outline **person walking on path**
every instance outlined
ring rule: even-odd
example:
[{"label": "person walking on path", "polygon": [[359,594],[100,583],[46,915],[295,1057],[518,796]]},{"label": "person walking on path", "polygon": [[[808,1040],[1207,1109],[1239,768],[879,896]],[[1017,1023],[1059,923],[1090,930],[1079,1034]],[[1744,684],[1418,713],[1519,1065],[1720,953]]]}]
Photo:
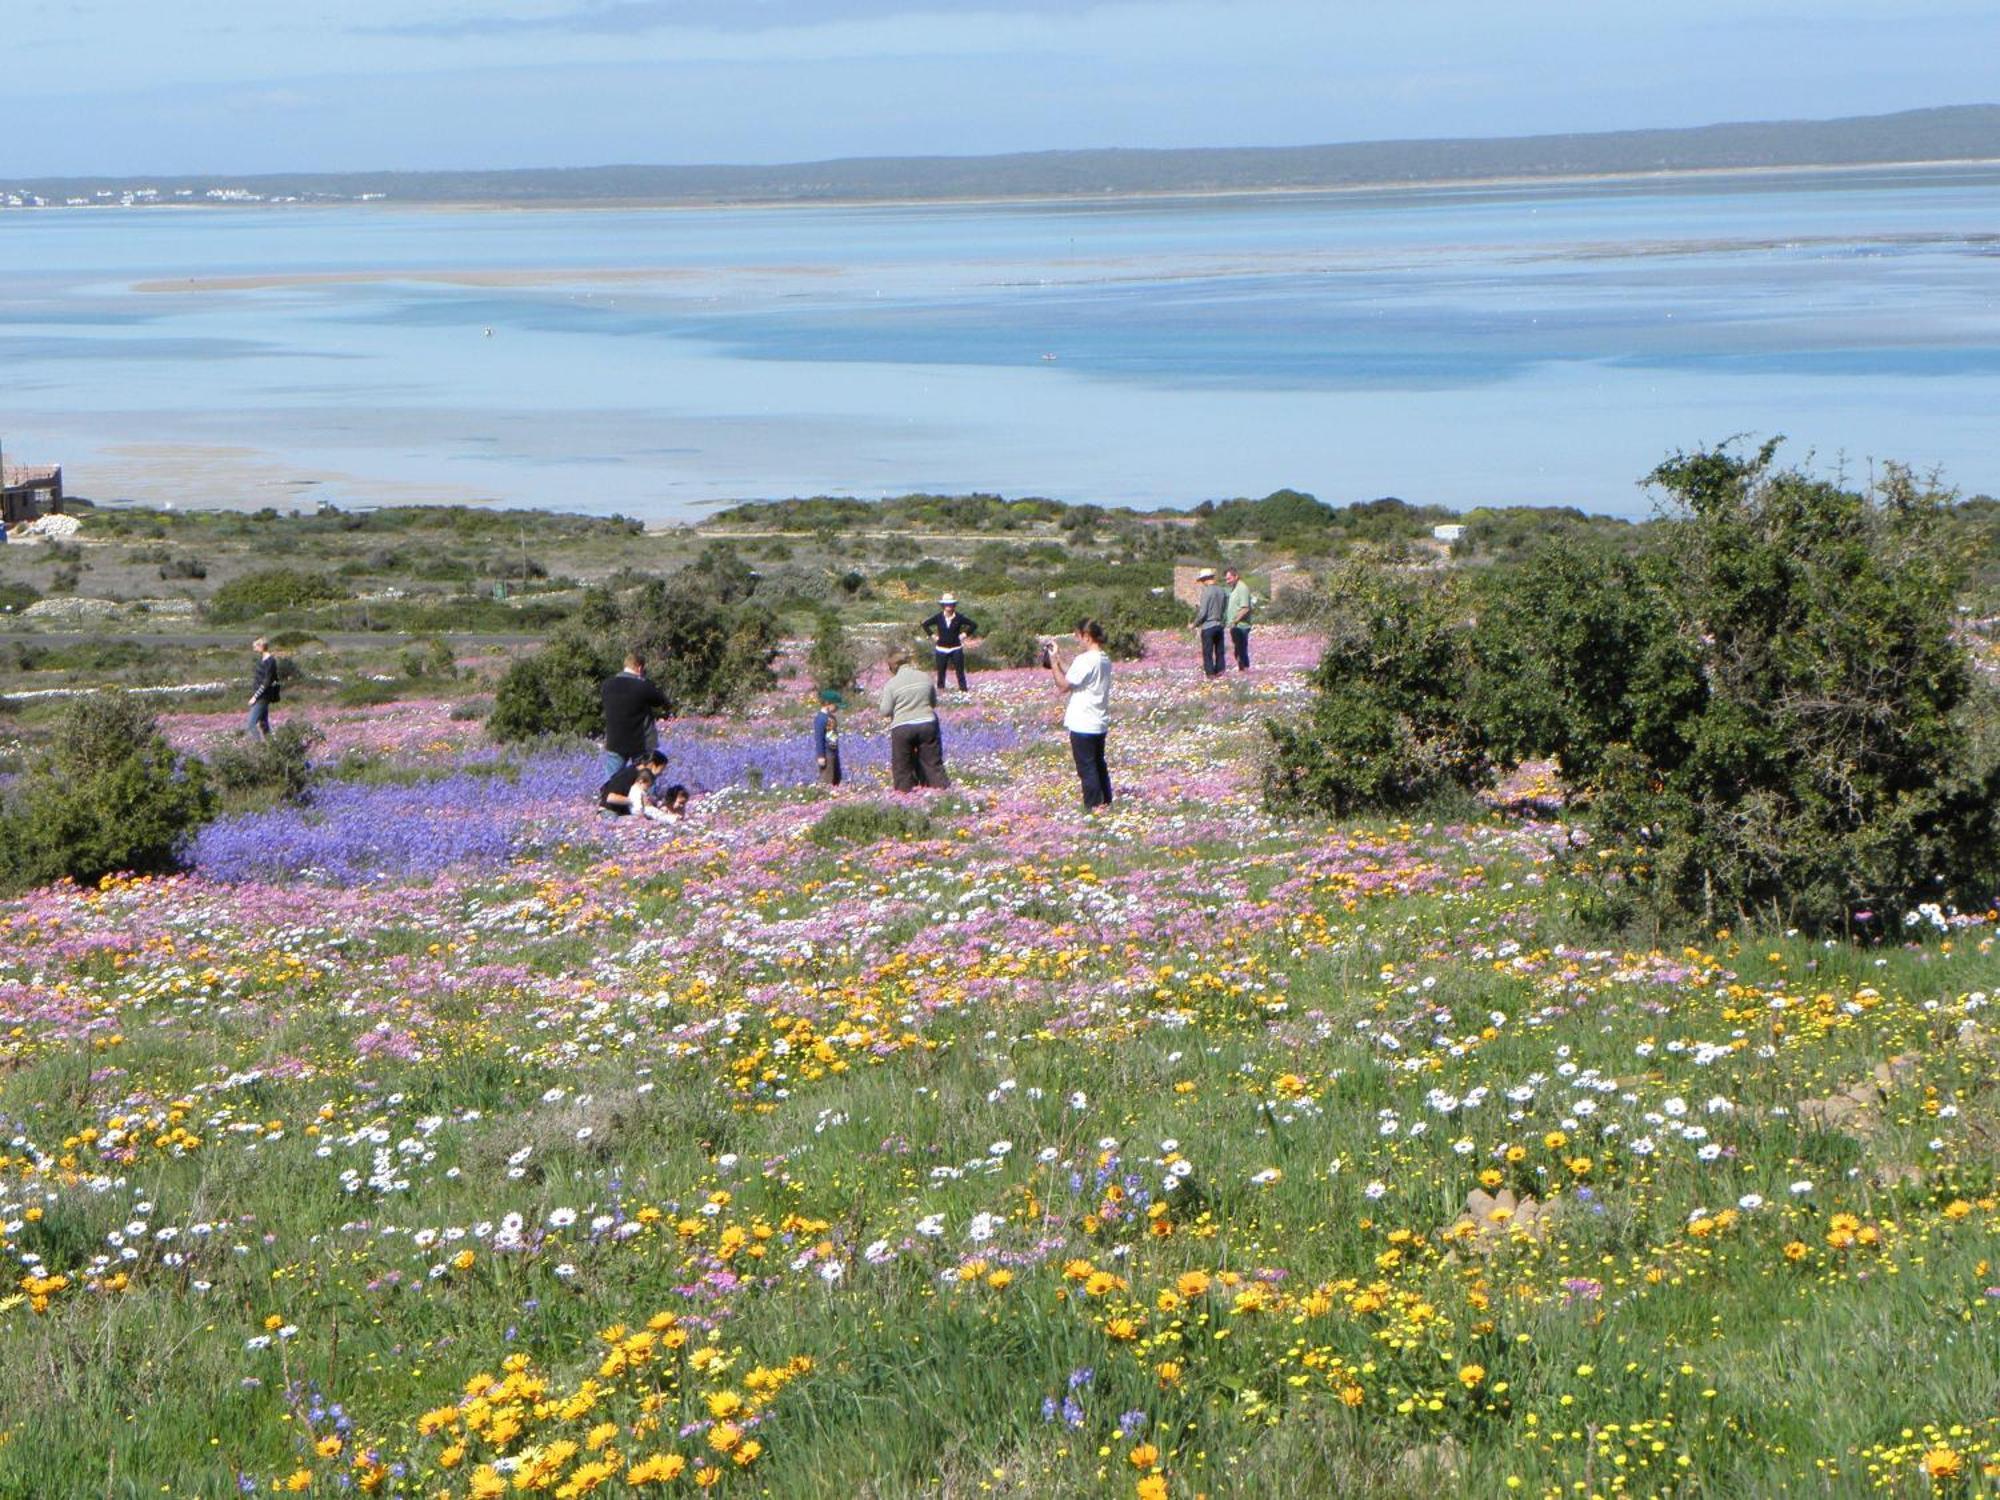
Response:
[{"label": "person walking on path", "polygon": [[1200,637],[1204,675],[1212,679],[1221,676],[1226,669],[1225,637],[1228,614],[1228,594],[1217,582],[1214,568],[1204,568],[1197,573],[1197,580],[1203,585],[1199,598],[1196,615],[1190,626]]},{"label": "person walking on path", "polygon": [[946,688],[948,672],[955,670],[958,692],[966,692],[965,650],[978,643],[978,628],[973,619],[958,613],[956,596],[946,592],[939,600],[940,610],[924,621],[921,627],[933,642],[937,689]]},{"label": "person walking on path", "polygon": [[1249,646],[1254,600],[1250,587],[1237,568],[1229,567],[1224,571],[1227,590],[1226,610],[1229,636],[1239,673],[1250,670]]},{"label": "person walking on path", "polygon": [[844,702],[842,693],[829,688],[818,694],[819,706],[813,720],[814,747],[820,782],[832,786],[839,786],[843,780],[839,736],[838,713]]},{"label": "person walking on path", "polygon": [[929,675],[916,666],[909,651],[898,648],[885,660],[891,674],[879,694],[878,707],[891,720],[891,765],[893,786],[899,792],[907,792],[919,785],[942,790],[950,784],[944,767],[940,728],[936,714],[937,690]]},{"label": "person walking on path", "polygon": [[1048,642],[1044,656],[1058,691],[1067,695],[1063,719],[1079,777],[1086,814],[1111,805],[1113,798],[1106,757],[1112,671],[1108,655],[1104,652],[1105,634],[1102,624],[1087,617],[1074,630],[1079,653],[1065,667],[1055,642]]},{"label": "person walking on path", "polygon": [[258,657],[245,732],[268,739],[272,733],[269,718],[270,706],[280,701],[279,661],[262,637],[253,641],[252,646]]},{"label": "person walking on path", "polygon": [[669,701],[659,687],[646,678],[644,658],[635,652],[625,655],[623,670],[605,679],[599,690],[604,719],[602,770],[607,778],[657,748],[655,720],[671,711]]}]

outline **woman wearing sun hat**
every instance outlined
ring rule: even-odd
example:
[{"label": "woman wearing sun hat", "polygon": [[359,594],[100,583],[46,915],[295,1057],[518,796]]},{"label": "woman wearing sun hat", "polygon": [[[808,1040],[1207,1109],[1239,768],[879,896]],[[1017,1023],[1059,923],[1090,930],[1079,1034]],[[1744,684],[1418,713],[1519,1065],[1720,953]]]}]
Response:
[{"label": "woman wearing sun hat", "polygon": [[922,630],[933,640],[937,688],[947,687],[947,674],[955,669],[958,691],[967,692],[964,658],[965,648],[978,642],[978,627],[971,618],[958,613],[956,596],[948,592],[939,599],[940,611],[923,621]]}]

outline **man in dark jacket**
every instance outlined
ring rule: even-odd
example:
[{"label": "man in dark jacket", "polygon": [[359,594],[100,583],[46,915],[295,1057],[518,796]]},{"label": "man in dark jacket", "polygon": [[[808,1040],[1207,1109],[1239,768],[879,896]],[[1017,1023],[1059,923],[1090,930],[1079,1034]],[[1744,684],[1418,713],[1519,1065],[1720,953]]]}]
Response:
[{"label": "man in dark jacket", "polygon": [[251,644],[258,657],[245,732],[268,738],[271,733],[269,718],[270,706],[279,701],[281,694],[277,659],[264,638],[258,638]]},{"label": "man in dark jacket", "polygon": [[974,621],[958,612],[956,596],[948,593],[941,597],[939,611],[923,622],[922,629],[933,640],[937,688],[947,687],[947,674],[955,669],[958,691],[967,692],[964,658],[966,647],[977,644],[978,628]]},{"label": "man in dark jacket", "polygon": [[656,719],[671,713],[669,702],[660,688],[646,678],[644,659],[636,653],[627,653],[622,671],[604,680],[599,691],[604,715],[603,773],[608,778],[650,750],[648,740]]}]

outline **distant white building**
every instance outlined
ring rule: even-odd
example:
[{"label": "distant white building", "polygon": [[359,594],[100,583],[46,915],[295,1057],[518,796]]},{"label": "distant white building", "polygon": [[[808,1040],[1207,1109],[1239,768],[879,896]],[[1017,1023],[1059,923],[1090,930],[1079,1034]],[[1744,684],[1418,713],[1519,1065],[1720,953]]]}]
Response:
[{"label": "distant white building", "polygon": [[1463,535],[1466,528],[1463,523],[1447,523],[1434,526],[1432,532],[1434,539],[1447,544],[1455,544]]}]

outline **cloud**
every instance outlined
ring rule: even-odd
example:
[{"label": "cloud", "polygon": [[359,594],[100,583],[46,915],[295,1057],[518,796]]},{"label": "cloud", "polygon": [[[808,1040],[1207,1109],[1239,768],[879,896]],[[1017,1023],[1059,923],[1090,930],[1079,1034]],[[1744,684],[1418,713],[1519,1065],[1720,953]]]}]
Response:
[{"label": "cloud", "polygon": [[356,29],[361,34],[437,39],[461,39],[544,34],[626,36],[673,30],[747,33],[822,27],[849,22],[902,17],[921,18],[1032,13],[1071,16],[1099,7],[1093,0],[911,0],[844,0],[833,6],[809,0],[619,0],[591,0],[578,7],[539,14],[459,16]]}]

